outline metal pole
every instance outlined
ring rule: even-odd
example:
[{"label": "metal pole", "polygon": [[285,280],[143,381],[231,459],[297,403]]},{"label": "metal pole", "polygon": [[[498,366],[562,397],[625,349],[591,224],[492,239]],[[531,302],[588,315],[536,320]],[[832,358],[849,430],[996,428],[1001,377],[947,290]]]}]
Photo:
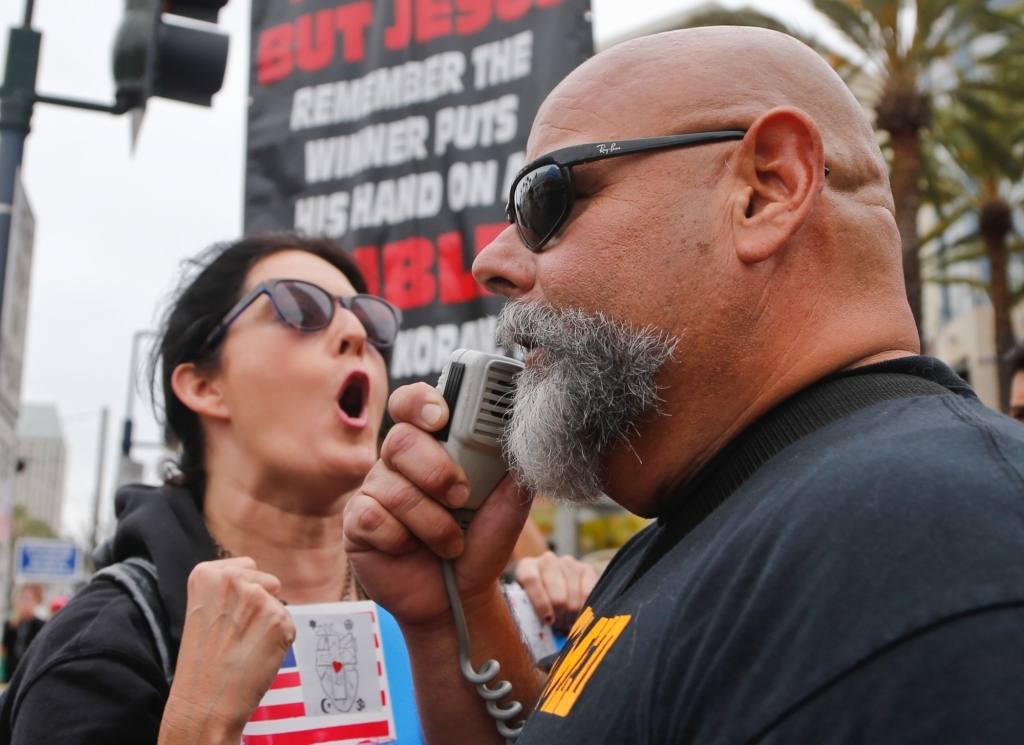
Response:
[{"label": "metal pole", "polygon": [[2,308],[16,177],[23,159],[25,139],[29,132],[35,97],[35,87],[38,68],[41,39],[41,34],[30,28],[34,4],[33,0],[26,0],[23,27],[10,29],[3,85],[0,88],[0,308]]},{"label": "metal pole", "polygon": [[131,359],[129,375],[124,425],[121,447],[122,458],[129,458],[133,442],[132,438],[133,426],[133,415],[136,390],[136,381],[139,349],[142,339],[153,334],[151,330],[141,330],[134,333],[132,342]]},{"label": "metal pole", "polygon": [[132,461],[130,457],[133,445],[133,416],[139,351],[141,340],[152,332],[144,330],[133,333],[127,395],[121,445],[121,450],[117,480],[117,488],[139,478],[134,471]]},{"label": "metal pole", "polygon": [[107,436],[107,427],[109,411],[108,407],[101,408],[97,463],[92,538],[91,549],[95,550],[98,544],[101,505],[103,490],[103,471],[105,459],[105,451]]}]

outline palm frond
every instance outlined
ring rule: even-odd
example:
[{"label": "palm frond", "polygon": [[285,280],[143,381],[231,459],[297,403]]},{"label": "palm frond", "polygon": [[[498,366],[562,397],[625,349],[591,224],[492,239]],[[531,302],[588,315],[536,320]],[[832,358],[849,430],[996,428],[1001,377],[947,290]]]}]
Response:
[{"label": "palm frond", "polygon": [[751,8],[743,8],[736,10],[730,10],[720,6],[714,6],[687,19],[687,27],[724,26],[744,26],[765,28],[785,33],[807,42],[794,28],[778,18],[760,12]]},{"label": "palm frond", "polygon": [[885,57],[885,43],[878,30],[871,21],[871,17],[855,9],[852,4],[841,0],[811,0],[815,8],[831,21],[838,30],[845,35],[857,46],[878,63],[883,61]]}]

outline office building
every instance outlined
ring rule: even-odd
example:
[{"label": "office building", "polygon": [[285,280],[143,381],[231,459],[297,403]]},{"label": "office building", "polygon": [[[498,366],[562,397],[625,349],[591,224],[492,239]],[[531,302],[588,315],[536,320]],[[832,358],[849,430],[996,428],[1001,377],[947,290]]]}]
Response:
[{"label": "office building", "polygon": [[17,471],[15,479],[15,504],[24,506],[28,517],[46,522],[59,535],[61,528],[61,519],[65,482],[66,447],[56,408],[53,404],[34,404],[24,403],[21,407],[17,424]]}]

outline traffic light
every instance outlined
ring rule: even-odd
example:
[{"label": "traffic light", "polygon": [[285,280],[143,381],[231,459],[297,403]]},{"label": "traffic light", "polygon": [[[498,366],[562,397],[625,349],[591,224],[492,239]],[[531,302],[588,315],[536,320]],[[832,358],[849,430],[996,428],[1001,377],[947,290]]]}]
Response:
[{"label": "traffic light", "polygon": [[176,15],[188,17],[216,24],[219,10],[227,4],[228,0],[165,0],[163,12]]},{"label": "traffic light", "polygon": [[155,96],[210,107],[213,95],[222,87],[228,52],[228,37],[214,27],[219,11],[228,0],[125,0],[124,17],[116,35],[113,52],[113,68],[118,106],[134,111],[137,131],[148,98]]}]

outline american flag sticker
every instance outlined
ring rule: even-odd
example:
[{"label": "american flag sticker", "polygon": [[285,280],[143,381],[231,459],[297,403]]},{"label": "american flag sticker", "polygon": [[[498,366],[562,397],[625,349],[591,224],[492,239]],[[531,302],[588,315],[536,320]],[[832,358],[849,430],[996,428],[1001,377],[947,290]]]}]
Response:
[{"label": "american flag sticker", "polygon": [[275,679],[244,729],[242,740],[244,745],[311,745],[316,744],[357,745],[392,742],[397,738],[385,665],[377,606],[372,602],[335,603],[288,607],[296,624],[296,639]]}]

